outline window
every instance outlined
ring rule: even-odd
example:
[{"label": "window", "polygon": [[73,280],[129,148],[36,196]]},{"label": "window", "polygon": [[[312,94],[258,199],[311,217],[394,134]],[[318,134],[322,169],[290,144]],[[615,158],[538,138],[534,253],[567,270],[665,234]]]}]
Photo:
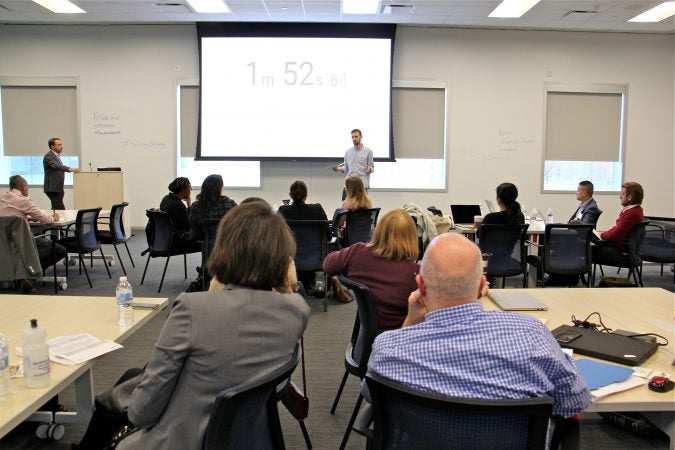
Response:
[{"label": "window", "polygon": [[371,176],[370,184],[371,188],[386,190],[446,190],[446,86],[445,82],[416,82],[394,81],[392,93],[392,116],[396,162],[376,162],[376,170]]},{"label": "window", "polygon": [[[0,103],[2,111],[0,115],[0,182],[6,184],[10,175],[21,175],[33,186],[43,186],[44,176],[42,161],[44,154],[48,151],[47,140],[52,137],[61,137],[66,149],[62,160],[65,165],[79,167],[80,152],[79,143],[77,104],[77,80],[68,78],[38,80],[0,79]],[[65,186],[72,186],[72,174],[68,173],[65,178]]]},{"label": "window", "polygon": [[261,184],[261,166],[259,161],[195,161],[197,138],[199,102],[199,87],[194,85],[179,85],[178,90],[178,134],[177,175],[189,178],[193,184],[199,185],[206,176],[215,173],[221,174],[226,188],[238,187],[243,188],[259,188]]},{"label": "window", "polygon": [[625,109],[627,87],[622,85],[581,86],[575,85],[546,85],[545,153],[544,157],[542,183],[544,192],[559,191],[575,191],[579,181],[588,179],[594,183],[595,191],[606,192],[619,192],[622,181],[624,145]]}]

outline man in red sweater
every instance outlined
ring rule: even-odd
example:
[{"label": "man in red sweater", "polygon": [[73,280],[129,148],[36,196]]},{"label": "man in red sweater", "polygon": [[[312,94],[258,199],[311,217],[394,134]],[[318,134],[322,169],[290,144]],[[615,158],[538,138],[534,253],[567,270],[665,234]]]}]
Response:
[{"label": "man in red sweater", "polygon": [[634,226],[641,223],[644,219],[643,210],[641,206],[644,195],[643,188],[639,183],[633,182],[624,182],[621,187],[620,200],[622,208],[614,226],[610,229],[601,233],[600,236],[602,240],[595,243],[593,250],[593,262],[598,264],[617,265],[617,258],[622,258],[622,253],[628,252],[627,243],[631,231]]}]

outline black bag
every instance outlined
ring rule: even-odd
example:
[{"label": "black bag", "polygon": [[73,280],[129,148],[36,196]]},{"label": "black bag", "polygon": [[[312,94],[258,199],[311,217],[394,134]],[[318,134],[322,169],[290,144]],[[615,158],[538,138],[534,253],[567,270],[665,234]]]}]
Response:
[{"label": "black bag", "polygon": [[200,292],[204,291],[204,286],[208,291],[208,284],[204,284],[203,278],[201,274],[197,274],[199,275],[192,281],[188,287],[185,292],[189,293],[192,292]]},{"label": "black bag", "polygon": [[300,340],[301,348],[302,375],[303,381],[303,389],[301,390],[290,380],[282,390],[282,391],[277,394],[279,399],[289,412],[296,420],[301,421],[307,418],[309,410],[309,400],[306,394],[306,380],[304,354],[304,339],[302,336]]}]

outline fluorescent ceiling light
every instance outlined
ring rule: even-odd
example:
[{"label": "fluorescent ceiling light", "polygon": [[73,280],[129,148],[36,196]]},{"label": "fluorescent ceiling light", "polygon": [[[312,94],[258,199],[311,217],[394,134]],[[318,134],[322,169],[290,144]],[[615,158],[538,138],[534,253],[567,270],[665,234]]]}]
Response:
[{"label": "fluorescent ceiling light", "polygon": [[195,11],[199,13],[230,13],[231,11],[224,1],[220,0],[187,0],[188,2]]},{"label": "fluorescent ceiling light", "polygon": [[504,18],[516,18],[520,17],[540,1],[541,0],[503,0],[501,4],[490,13],[489,17]]},{"label": "fluorescent ceiling light", "polygon": [[342,0],[342,14],[377,14],[379,4],[379,0]]},{"label": "fluorescent ceiling light", "polygon": [[669,2],[665,2],[629,20],[629,22],[658,22],[674,15],[675,15],[675,1],[671,1]]},{"label": "fluorescent ceiling light", "polygon": [[72,14],[87,13],[76,5],[67,0],[32,0],[36,3],[56,13]]}]

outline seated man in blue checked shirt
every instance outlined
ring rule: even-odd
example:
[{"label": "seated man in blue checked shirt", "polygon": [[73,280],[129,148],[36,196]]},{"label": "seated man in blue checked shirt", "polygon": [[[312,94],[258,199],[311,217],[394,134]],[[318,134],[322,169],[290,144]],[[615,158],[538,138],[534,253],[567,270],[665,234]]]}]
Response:
[{"label": "seated man in blue checked shirt", "polygon": [[554,399],[553,414],[564,417],[571,417],[585,410],[591,402],[589,390],[570,357],[564,354],[551,333],[538,319],[517,313],[483,310],[481,304],[476,301],[486,282],[482,272],[482,257],[477,246],[459,234],[445,233],[433,240],[425,253],[420,272],[416,279],[418,290],[410,294],[408,315],[401,329],[384,332],[376,338],[369,363],[369,371],[417,390],[457,397],[485,399],[518,399],[550,395]]}]

